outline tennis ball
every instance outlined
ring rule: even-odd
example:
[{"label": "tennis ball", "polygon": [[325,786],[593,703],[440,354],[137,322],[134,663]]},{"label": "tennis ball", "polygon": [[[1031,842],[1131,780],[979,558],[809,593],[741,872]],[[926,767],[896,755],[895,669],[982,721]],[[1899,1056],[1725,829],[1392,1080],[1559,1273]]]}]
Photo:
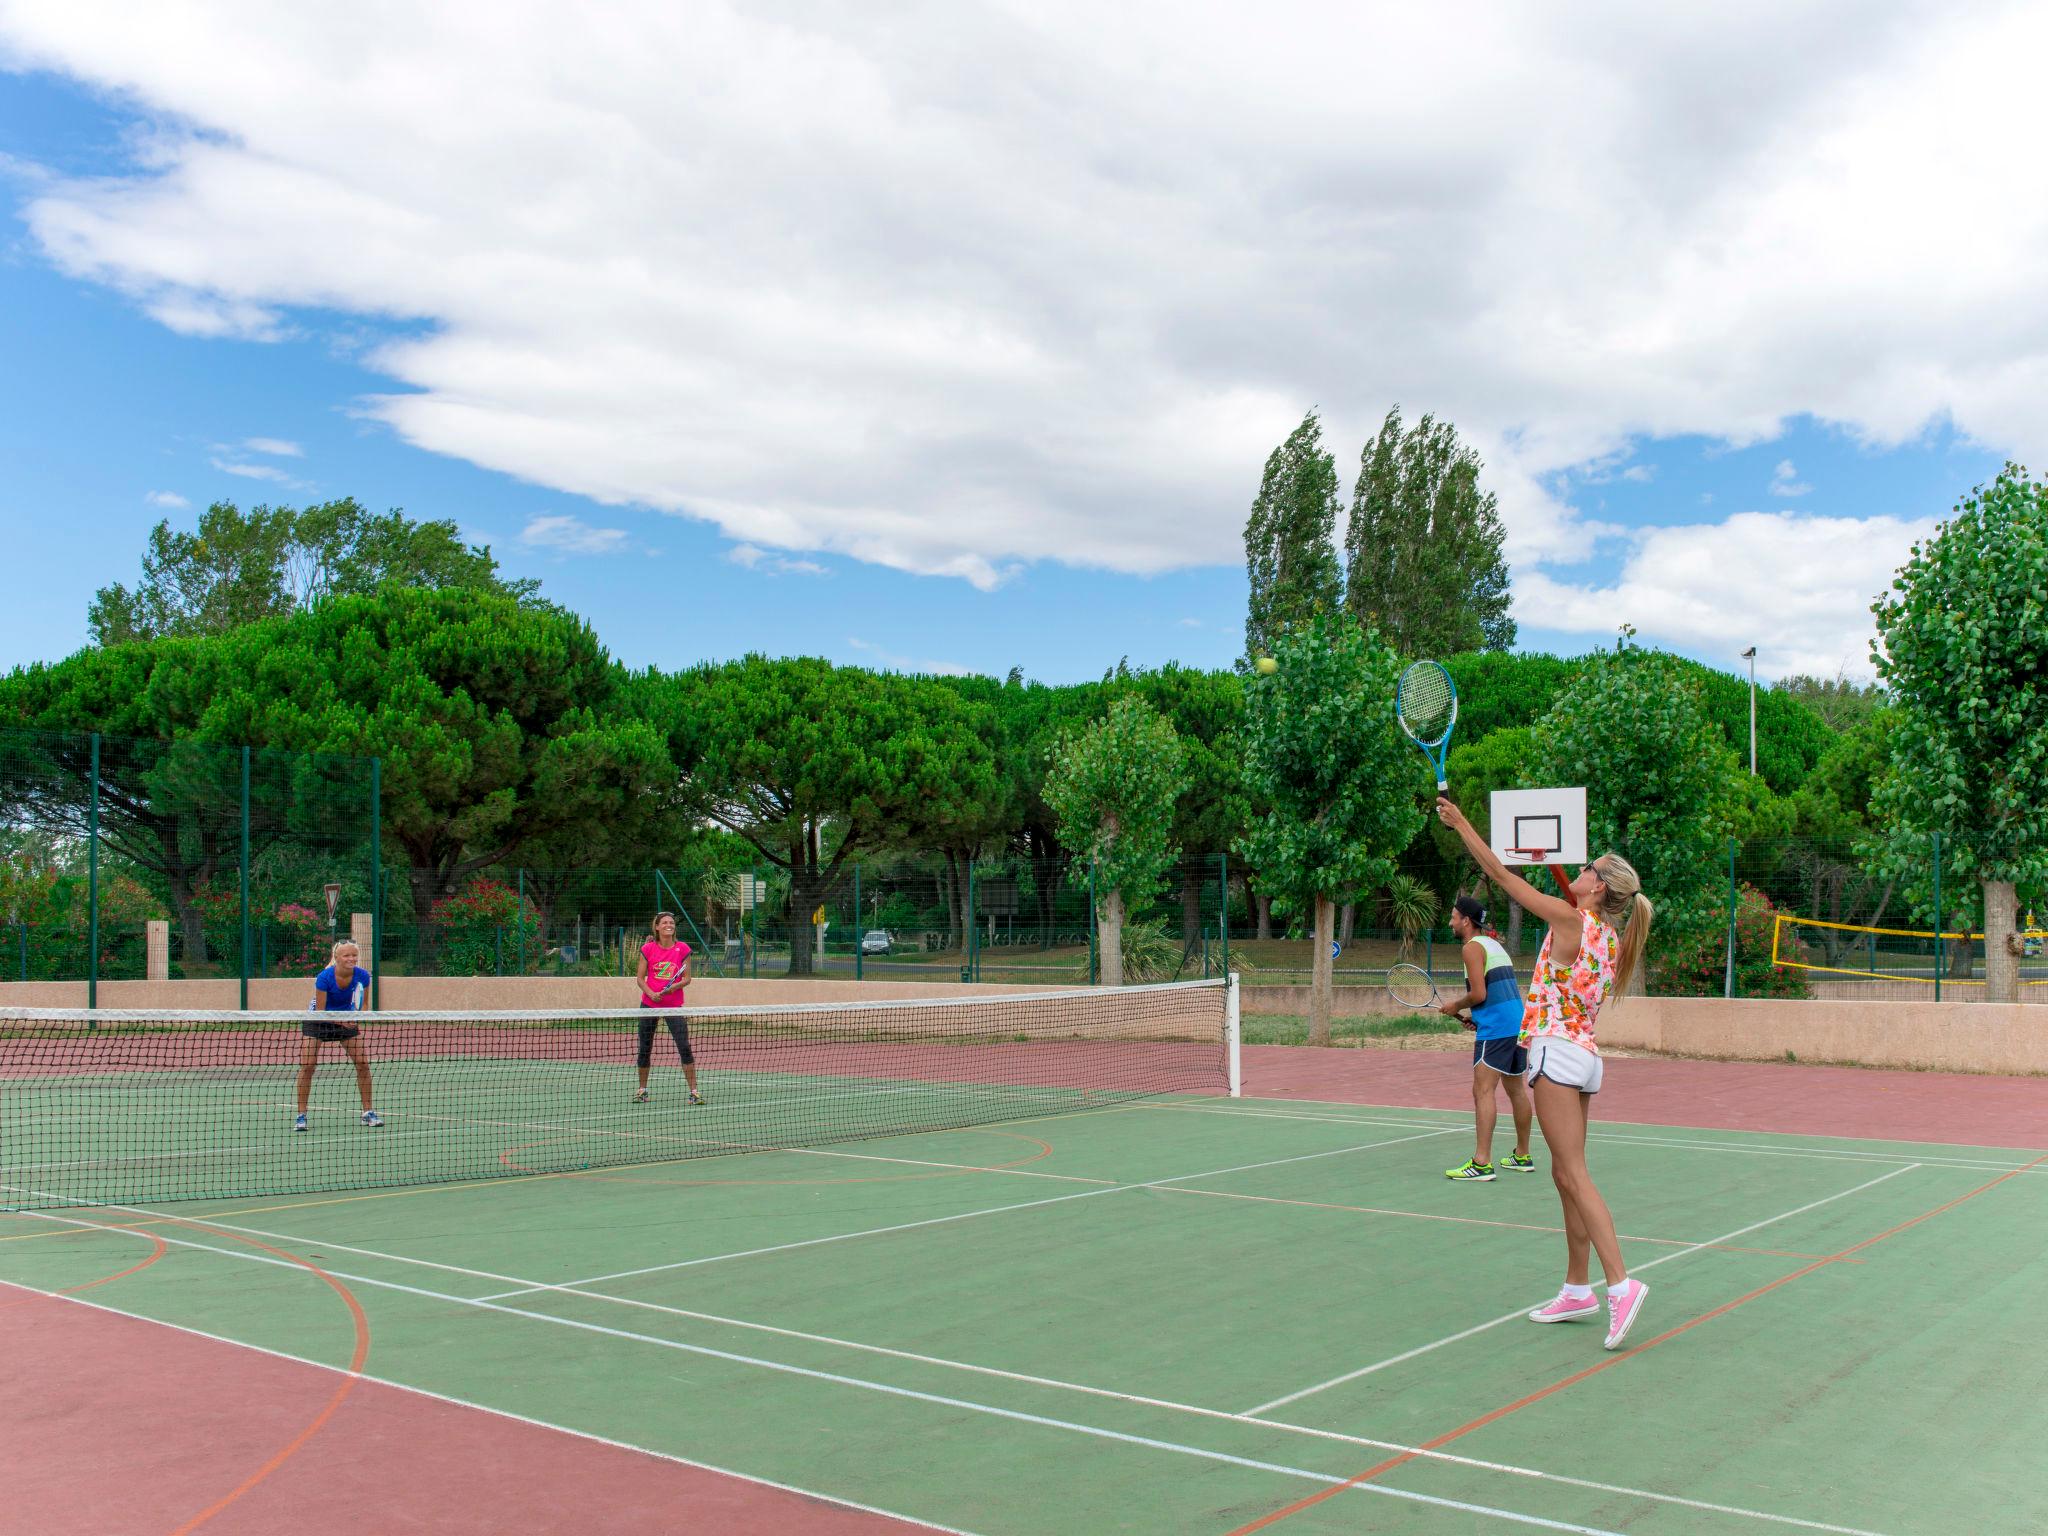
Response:
[{"label": "tennis ball", "polygon": [[1276,659],[1270,656],[1262,656],[1256,659],[1255,665],[1258,672],[1265,675],[1270,675],[1276,673],[1279,665]]}]

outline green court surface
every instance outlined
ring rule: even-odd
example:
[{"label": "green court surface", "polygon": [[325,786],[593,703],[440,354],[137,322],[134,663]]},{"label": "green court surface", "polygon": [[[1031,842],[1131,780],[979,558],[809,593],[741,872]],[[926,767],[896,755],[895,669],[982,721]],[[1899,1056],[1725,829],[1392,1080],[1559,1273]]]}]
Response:
[{"label": "green court surface", "polygon": [[1468,1152],[1468,1115],[1344,1104],[1177,1098],[831,1147],[415,1188],[137,1209],[75,1208],[0,1216],[0,1280],[52,1292],[132,1265],[153,1233],[170,1246],[161,1262],[81,1294],[81,1300],[345,1370],[358,1341],[350,1312],[313,1263],[363,1306],[371,1339],[363,1374],[961,1532],[1632,1532],[2021,1532],[2048,1529],[2041,1409],[2048,1339],[2031,1321],[2048,1286],[2048,1165],[2035,1152],[1596,1124],[1591,1158],[1651,1298],[1628,1351],[1604,1353],[1596,1324],[1532,1327],[1520,1315],[1553,1293],[1561,1257],[1555,1195],[1543,1173],[1463,1186],[1440,1175]]}]

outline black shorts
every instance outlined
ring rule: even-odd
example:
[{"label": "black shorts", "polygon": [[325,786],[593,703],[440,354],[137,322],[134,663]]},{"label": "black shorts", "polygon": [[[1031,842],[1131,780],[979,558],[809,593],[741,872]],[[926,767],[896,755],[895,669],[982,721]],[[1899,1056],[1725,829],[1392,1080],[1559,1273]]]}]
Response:
[{"label": "black shorts", "polygon": [[302,1035],[313,1040],[325,1042],[340,1042],[358,1037],[361,1033],[360,1026],[326,1018],[310,1018],[302,1024]]},{"label": "black shorts", "polygon": [[1519,1044],[1518,1037],[1510,1036],[1492,1039],[1475,1040],[1473,1059],[1475,1065],[1483,1064],[1503,1076],[1519,1077],[1525,1075],[1527,1064],[1527,1049]]},{"label": "black shorts", "polygon": [[663,1010],[649,1010],[638,1022],[638,1051],[635,1065],[645,1069],[651,1066],[653,1043],[659,1022],[666,1022],[668,1031],[676,1046],[681,1062],[686,1065],[694,1065],[694,1058],[686,1020],[674,1017],[661,1021],[656,1016]]}]

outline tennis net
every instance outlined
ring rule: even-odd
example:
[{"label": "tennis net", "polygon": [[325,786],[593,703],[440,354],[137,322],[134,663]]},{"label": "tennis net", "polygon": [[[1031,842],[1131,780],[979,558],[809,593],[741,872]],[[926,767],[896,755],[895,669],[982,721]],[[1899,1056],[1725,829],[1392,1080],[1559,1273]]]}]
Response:
[{"label": "tennis net", "polygon": [[[1155,1095],[1236,1091],[1235,1005],[1229,982],[1217,981],[1013,996],[653,1011],[304,1013],[0,1009],[0,1209],[231,1198],[468,1180],[821,1145],[1063,1113]],[[294,1131],[297,1081],[309,1022],[341,1019],[359,1023],[379,1127],[362,1123],[356,1069],[340,1042],[319,1045],[304,1131]],[[669,1023],[684,1024],[705,1103],[690,1103]],[[636,1102],[636,1060],[645,1028],[654,1030],[650,1099]]]}]

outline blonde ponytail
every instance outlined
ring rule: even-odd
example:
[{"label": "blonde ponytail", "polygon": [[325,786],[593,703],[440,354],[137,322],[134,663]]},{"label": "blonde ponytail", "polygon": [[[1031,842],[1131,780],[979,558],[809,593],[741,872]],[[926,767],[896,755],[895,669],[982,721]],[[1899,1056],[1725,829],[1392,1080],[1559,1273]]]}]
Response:
[{"label": "blonde ponytail", "polygon": [[1619,855],[1611,852],[1601,856],[1600,864],[1606,889],[1601,905],[1601,917],[1621,931],[1621,939],[1610,996],[1623,996],[1641,964],[1654,916],[1654,906],[1640,890],[1640,877],[1632,865]]}]

